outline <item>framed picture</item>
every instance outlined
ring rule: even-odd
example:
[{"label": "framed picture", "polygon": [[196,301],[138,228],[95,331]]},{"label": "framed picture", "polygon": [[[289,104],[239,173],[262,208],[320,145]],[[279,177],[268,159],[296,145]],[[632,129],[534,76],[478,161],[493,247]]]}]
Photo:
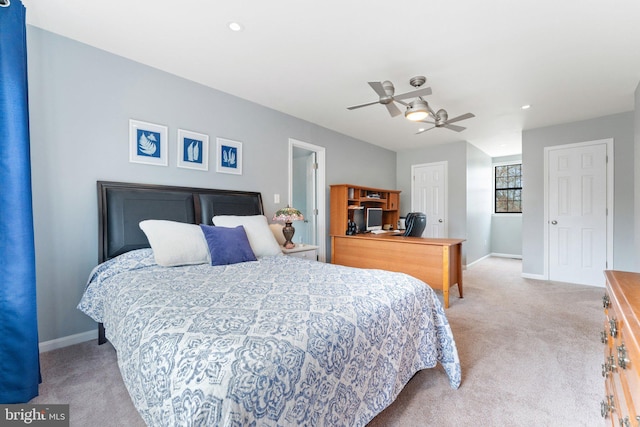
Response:
[{"label": "framed picture", "polygon": [[165,126],[134,120],[129,120],[129,126],[130,162],[164,166],[168,166],[168,128]]},{"label": "framed picture", "polygon": [[237,141],[230,140],[222,138],[217,138],[216,170],[217,172],[242,175],[242,143]]},{"label": "framed picture", "polygon": [[207,135],[180,129],[178,129],[177,136],[177,167],[208,171],[209,146],[209,136]]}]

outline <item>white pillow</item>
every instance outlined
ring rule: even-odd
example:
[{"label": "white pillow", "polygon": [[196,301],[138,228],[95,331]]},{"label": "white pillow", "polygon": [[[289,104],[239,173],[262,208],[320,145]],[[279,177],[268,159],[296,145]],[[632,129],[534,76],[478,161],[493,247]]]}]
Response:
[{"label": "white pillow", "polygon": [[139,226],[146,235],[154,254],[155,261],[159,265],[168,267],[172,266],[210,263],[210,258],[208,246],[206,240],[202,231],[198,225],[165,220],[144,220],[139,223]]},{"label": "white pillow", "polygon": [[245,229],[250,245],[256,257],[261,256],[282,255],[281,247],[276,240],[269,226],[267,219],[264,215],[241,216],[221,215],[212,217],[213,224],[216,226],[229,227],[236,227],[242,225]]}]

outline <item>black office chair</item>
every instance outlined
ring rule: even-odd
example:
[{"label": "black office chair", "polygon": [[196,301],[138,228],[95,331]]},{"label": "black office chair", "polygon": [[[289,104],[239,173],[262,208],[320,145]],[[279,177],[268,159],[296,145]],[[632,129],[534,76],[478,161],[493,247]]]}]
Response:
[{"label": "black office chair", "polygon": [[407,214],[405,221],[405,231],[404,236],[421,237],[424,230],[426,226],[426,214],[419,212],[413,212]]}]

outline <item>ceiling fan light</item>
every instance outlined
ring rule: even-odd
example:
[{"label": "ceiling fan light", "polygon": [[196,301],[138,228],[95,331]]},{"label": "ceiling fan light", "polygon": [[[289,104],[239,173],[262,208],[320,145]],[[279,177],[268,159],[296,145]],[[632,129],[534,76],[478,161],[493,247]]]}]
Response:
[{"label": "ceiling fan light", "polygon": [[405,113],[405,117],[409,120],[414,121],[420,121],[428,117],[428,113],[427,112],[419,111],[412,111],[414,112],[409,112]]},{"label": "ceiling fan light", "polygon": [[420,99],[418,99],[410,103],[405,112],[405,118],[412,121],[419,121],[425,119],[429,115],[428,108],[426,102]]}]

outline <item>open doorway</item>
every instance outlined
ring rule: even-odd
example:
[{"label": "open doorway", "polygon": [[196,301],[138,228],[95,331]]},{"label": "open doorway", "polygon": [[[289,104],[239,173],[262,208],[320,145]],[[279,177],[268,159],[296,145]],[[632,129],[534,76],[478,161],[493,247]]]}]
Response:
[{"label": "open doorway", "polygon": [[303,213],[305,220],[294,224],[296,231],[294,238],[294,243],[303,243],[318,246],[318,261],[326,262],[325,203],[325,148],[293,139],[289,139],[289,205],[298,209]]}]

